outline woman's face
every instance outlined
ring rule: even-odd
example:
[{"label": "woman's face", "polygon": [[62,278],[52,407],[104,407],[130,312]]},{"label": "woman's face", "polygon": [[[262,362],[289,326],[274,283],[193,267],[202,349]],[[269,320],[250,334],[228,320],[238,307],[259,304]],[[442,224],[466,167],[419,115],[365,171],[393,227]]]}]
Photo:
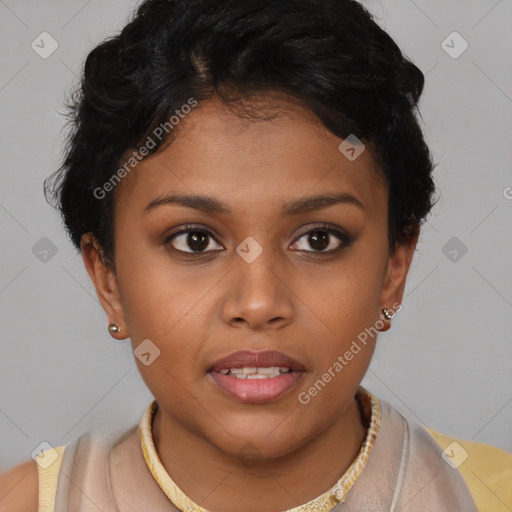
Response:
[{"label": "woman's face", "polygon": [[[413,248],[401,246],[392,257],[388,252],[388,214],[387,191],[367,147],[356,159],[349,159],[338,147],[341,141],[305,111],[289,109],[271,120],[241,120],[218,100],[209,100],[197,106],[180,121],[178,136],[166,149],[140,163],[118,185],[115,212],[115,275],[107,268],[104,289],[92,273],[110,321],[116,321],[129,336],[136,354],[139,371],[165,415],[227,453],[236,454],[249,442],[267,457],[284,455],[314,438],[343,414],[367,370],[375,345],[374,329],[383,307],[391,308],[400,302]],[[241,359],[215,364],[237,351],[277,351],[289,359]],[[243,366],[250,368],[278,366],[285,370],[261,370],[262,377],[236,378]],[[91,261],[86,249],[84,259]]]}]

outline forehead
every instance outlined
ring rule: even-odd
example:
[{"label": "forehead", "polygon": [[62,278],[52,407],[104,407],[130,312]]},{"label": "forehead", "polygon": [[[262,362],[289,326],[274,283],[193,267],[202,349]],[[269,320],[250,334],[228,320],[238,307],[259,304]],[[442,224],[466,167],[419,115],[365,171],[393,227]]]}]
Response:
[{"label": "forehead", "polygon": [[327,130],[313,114],[299,105],[276,100],[244,105],[244,110],[234,109],[216,98],[201,103],[179,121],[173,140],[166,147],[137,165],[131,173],[124,178],[116,191],[116,210],[129,204],[130,208],[142,211],[149,202],[172,191],[188,194],[194,193],[216,196],[240,212],[258,202],[277,206],[291,199],[333,191],[354,193],[369,209],[382,210],[387,204],[387,188],[368,147],[355,159],[348,159],[338,146],[344,141]]}]

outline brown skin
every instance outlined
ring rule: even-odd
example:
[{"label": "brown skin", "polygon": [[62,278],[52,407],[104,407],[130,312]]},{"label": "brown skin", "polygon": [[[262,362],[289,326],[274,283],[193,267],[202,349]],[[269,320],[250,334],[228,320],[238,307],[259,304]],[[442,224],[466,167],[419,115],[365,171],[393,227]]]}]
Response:
[{"label": "brown skin", "polygon": [[[160,406],[152,426],[156,448],[166,470],[185,493],[198,504],[212,511],[281,511],[303,504],[330,489],[358,454],[365,432],[354,396],[370,362],[375,345],[375,338],[305,406],[298,401],[298,394],[308,390],[365,329],[376,324],[382,309],[400,303],[418,234],[389,254],[387,221],[388,207],[387,189],[368,149],[352,163],[337,150],[341,140],[323,127],[310,113],[291,104],[272,120],[243,121],[217,99],[204,101],[182,120],[174,142],[136,167],[116,189],[115,224],[115,271],[105,264],[88,234],[82,238],[83,259],[109,320],[122,328],[116,339],[130,338],[134,349],[147,337],[162,351],[159,357],[148,367],[136,359],[141,375]],[[241,403],[218,390],[207,371],[212,363],[236,350],[279,350],[300,361],[307,368],[296,387],[278,400],[260,405]],[[208,195],[228,204],[234,214],[209,214],[169,203],[143,214],[145,206],[158,196],[172,192]],[[280,214],[283,203],[308,196],[337,192],[352,193],[364,206],[364,210],[348,202],[286,218]],[[304,234],[323,222],[345,230],[356,239],[337,253],[323,256]],[[206,238],[208,254],[192,253],[185,234],[165,244],[166,238],[187,224],[210,230],[215,238]],[[234,250],[249,235],[263,247],[263,253],[250,265]],[[240,456],[248,442],[254,447],[250,464]],[[333,234],[324,252],[344,244]]]},{"label": "brown skin", "polygon": [[38,467],[37,462],[31,459],[5,472],[0,475],[0,512],[36,512],[38,509],[39,485],[38,480]]}]

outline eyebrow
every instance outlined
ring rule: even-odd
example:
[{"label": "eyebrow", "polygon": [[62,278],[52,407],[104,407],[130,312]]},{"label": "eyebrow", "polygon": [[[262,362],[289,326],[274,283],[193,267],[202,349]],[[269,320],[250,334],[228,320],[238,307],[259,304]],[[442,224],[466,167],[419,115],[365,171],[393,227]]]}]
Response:
[{"label": "eyebrow", "polygon": [[[175,204],[185,207],[192,208],[208,214],[233,214],[232,210],[224,203],[212,197],[200,195],[187,195],[176,193],[171,193],[154,199],[145,207],[143,213],[146,213],[164,205]],[[351,194],[347,192],[313,196],[298,199],[284,204],[282,210],[282,216],[290,216],[321,209],[337,204],[349,204],[354,205],[365,211],[365,208],[361,201]]]}]

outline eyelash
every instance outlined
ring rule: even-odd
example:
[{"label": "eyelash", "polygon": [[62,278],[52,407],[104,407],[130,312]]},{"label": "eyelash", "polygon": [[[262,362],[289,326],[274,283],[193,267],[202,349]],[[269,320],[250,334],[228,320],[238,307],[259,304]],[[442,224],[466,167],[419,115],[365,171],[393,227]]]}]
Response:
[{"label": "eyelash", "polygon": [[[300,250],[297,252],[303,252],[317,254],[331,255],[337,253],[351,245],[355,238],[345,232],[345,231],[334,228],[328,224],[320,224],[300,234],[292,243],[293,245],[302,238],[307,235],[318,231],[322,231],[337,238],[341,243],[337,248],[326,251],[317,251],[313,250],[309,251]],[[214,235],[209,229],[192,225],[186,225],[183,229],[167,237],[164,242],[164,245],[169,245],[171,241],[180,235],[187,234],[191,232],[197,232],[202,233],[213,239],[217,243],[218,243]],[[172,249],[177,252],[184,255],[205,254],[213,252],[220,252],[220,250],[206,251],[181,251],[183,250],[172,248]]]}]

